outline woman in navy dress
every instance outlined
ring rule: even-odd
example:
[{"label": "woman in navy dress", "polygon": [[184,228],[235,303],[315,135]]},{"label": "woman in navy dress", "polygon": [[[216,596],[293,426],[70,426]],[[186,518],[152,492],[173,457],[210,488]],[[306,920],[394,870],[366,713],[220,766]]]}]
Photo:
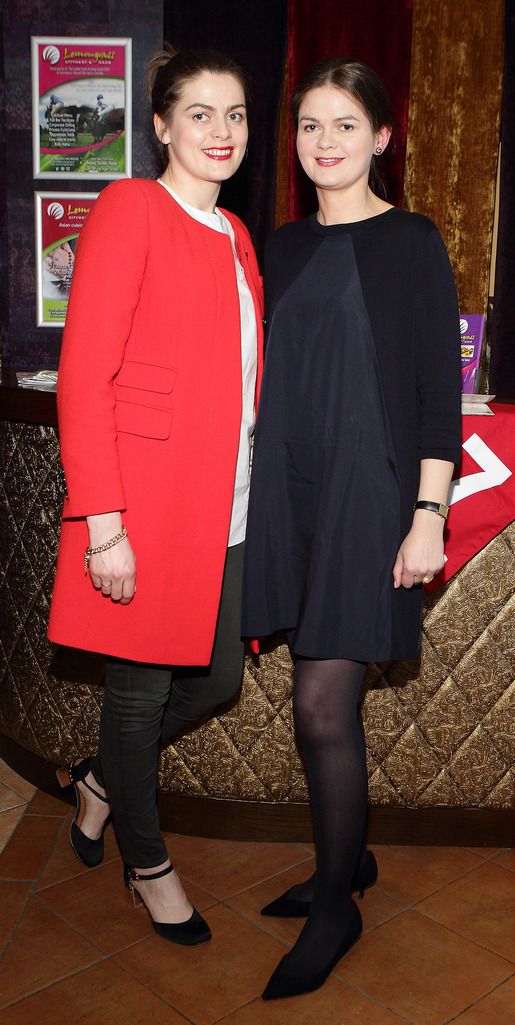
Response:
[{"label": "woman in navy dress", "polygon": [[281,960],[263,995],[266,1000],[316,989],[362,932],[361,916],[351,894],[375,882],[378,867],[364,843],[368,779],[359,698],[367,662],[415,658],[420,646],[422,587],[444,566],[443,533],[449,484],[461,447],[460,412],[459,317],[452,273],[441,237],[429,218],[393,207],[377,194],[377,162],[390,141],[392,120],[384,86],[371,67],[339,57],[316,64],[299,85],[293,100],[300,164],[317,189],[318,212],[302,222],[285,224],[268,243],[265,268],[268,339],[261,403],[256,431],[244,574],[243,635],[257,637],[285,630],[295,663],[293,706],[296,735],[309,786],[317,857],[315,874],[274,901],[263,913],[308,918],[292,950]]}]

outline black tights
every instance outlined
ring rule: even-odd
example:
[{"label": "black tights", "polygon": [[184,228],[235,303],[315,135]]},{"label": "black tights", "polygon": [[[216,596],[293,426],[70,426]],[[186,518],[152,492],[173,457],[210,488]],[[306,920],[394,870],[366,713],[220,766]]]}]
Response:
[{"label": "black tights", "polygon": [[342,659],[314,660],[297,658],[293,698],[294,721],[298,745],[304,764],[309,787],[316,851],[316,874],[308,883],[295,889],[295,896],[312,900],[309,917],[294,947],[288,956],[292,971],[307,969],[312,972],[323,969],[335,953],[343,937],[351,899],[351,883],[361,852],[366,818],[368,786],[364,735],[360,710],[360,693],[366,666],[362,663]]},{"label": "black tights", "polygon": [[104,699],[101,717],[99,753],[92,759],[91,768],[96,781],[105,788],[111,805],[116,833],[124,859],[130,866],[151,869],[167,859],[166,847],[160,834],[156,795],[159,752],[184,732],[233,697],[240,688],[243,662],[243,645],[240,638],[241,579],[244,544],[228,548],[212,661],[208,667],[181,667],[174,669],[109,658],[107,662]]}]

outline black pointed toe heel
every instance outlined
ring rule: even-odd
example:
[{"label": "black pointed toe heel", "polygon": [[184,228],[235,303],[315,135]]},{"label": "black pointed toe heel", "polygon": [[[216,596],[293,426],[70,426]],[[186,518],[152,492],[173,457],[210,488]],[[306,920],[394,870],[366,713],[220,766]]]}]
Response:
[{"label": "black pointed toe heel", "polygon": [[328,964],[320,971],[310,975],[309,971],[305,971],[301,974],[288,973],[288,954],[281,960],[271,977],[262,995],[262,1000],[270,1000],[291,997],[314,991],[322,986],[336,965],[360,937],[362,932],[362,918],[356,904],[352,901],[352,906],[346,931],[335,954]]},{"label": "black pointed toe heel", "polygon": [[277,898],[261,909],[261,915],[268,917],[298,918],[307,917],[311,906],[311,901],[305,901],[292,897],[288,897],[288,891]]},{"label": "black pointed toe heel", "polygon": [[86,808],[85,799],[77,785],[80,781],[98,800],[109,806],[109,800],[88,783],[85,778],[91,770],[91,758],[86,758],[72,763],[68,767],[57,770],[56,775],[61,789],[73,784],[76,800],[76,814],[70,826],[69,839],[73,852],[81,863],[90,868],[96,867],[102,862],[104,854],[104,830],[111,816],[107,816],[100,836],[96,839],[89,838],[80,827],[83,820]]},{"label": "black pointed toe heel", "polygon": [[[311,901],[304,901],[297,898],[288,896],[289,891],[288,891],[261,909],[261,915],[273,917],[295,918],[308,917]],[[360,899],[363,899],[365,890],[374,885],[378,876],[378,868],[376,859],[372,851],[367,849],[364,853],[352,881],[351,888],[352,892],[358,892]]]},{"label": "black pointed toe heel", "polygon": [[183,945],[197,945],[209,941],[212,935],[209,926],[194,907],[191,917],[183,923],[161,923],[153,920],[143,898],[133,885],[134,881],[142,882],[160,878],[172,872],[174,868],[171,864],[159,872],[141,875],[133,868],[124,864],[124,881],[132,895],[135,906],[142,903],[150,917],[155,932],[161,937],[171,942]]},{"label": "black pointed toe heel", "polygon": [[352,881],[351,888],[352,892],[357,892],[360,899],[363,899],[365,890],[371,887],[376,883],[378,876],[378,865],[374,854],[371,850],[366,849],[361,859]]}]

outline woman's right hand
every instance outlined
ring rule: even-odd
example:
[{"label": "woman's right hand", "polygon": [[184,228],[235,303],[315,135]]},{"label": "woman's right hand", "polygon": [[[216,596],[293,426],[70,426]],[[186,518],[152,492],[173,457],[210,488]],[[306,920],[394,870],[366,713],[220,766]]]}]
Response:
[{"label": "woman's right hand", "polygon": [[[125,538],[111,548],[91,556],[89,560],[89,573],[93,586],[113,601],[127,604],[133,599],[136,588],[136,559],[129,540]],[[90,547],[96,547],[111,539],[122,530],[121,514],[116,512],[87,517]]]}]

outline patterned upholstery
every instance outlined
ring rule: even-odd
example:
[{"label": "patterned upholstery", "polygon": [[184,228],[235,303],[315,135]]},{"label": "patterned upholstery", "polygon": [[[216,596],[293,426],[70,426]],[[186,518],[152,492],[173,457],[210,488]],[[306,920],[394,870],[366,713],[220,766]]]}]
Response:
[{"label": "patterned upholstery", "polygon": [[[363,712],[367,739],[371,802],[376,805],[417,807],[449,806],[507,808],[512,804],[515,755],[515,527],[514,523],[500,534],[439,593],[426,601],[421,662],[369,666]],[[67,649],[53,649],[46,639],[45,632],[57,544],[62,488],[57,438],[54,428],[1,422],[0,427],[0,498],[2,505],[0,544],[0,612],[1,618],[0,731],[26,749],[58,764],[96,748],[102,692],[103,658]],[[307,801],[306,783],[294,744],[291,719],[291,663],[286,646],[281,644],[263,654],[258,665],[250,656],[246,661],[242,693],[237,705],[187,736],[164,753],[159,775],[162,792],[249,801],[298,802]]]}]

